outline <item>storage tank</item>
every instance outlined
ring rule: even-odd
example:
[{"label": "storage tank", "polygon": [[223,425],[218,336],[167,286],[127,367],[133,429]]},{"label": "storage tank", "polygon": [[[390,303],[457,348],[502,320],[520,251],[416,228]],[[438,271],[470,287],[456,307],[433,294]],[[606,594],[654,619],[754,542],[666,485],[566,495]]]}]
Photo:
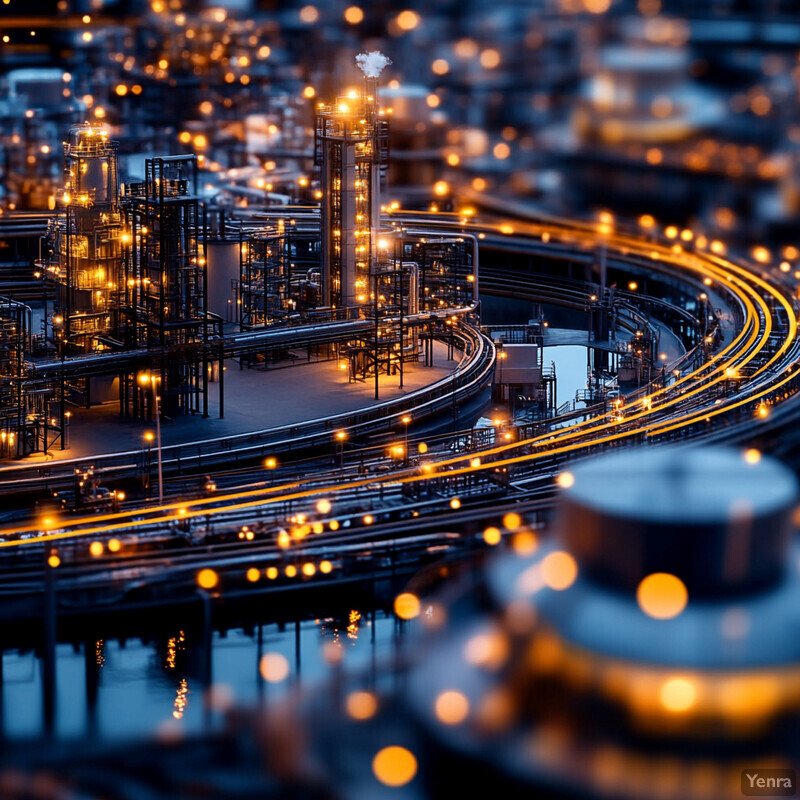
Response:
[{"label": "storage tank", "polygon": [[206,254],[207,262],[207,308],[211,313],[216,314],[227,320],[231,308],[232,320],[238,318],[236,311],[240,273],[240,265],[239,242],[227,240],[209,240],[207,244]]}]

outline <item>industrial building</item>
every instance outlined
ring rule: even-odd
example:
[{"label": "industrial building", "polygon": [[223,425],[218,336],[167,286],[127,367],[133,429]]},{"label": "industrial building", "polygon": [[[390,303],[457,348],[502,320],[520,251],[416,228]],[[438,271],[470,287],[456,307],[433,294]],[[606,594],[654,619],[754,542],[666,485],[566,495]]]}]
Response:
[{"label": "industrial building", "polygon": [[[64,177],[57,214],[52,218],[38,261],[42,308],[35,313],[9,302],[1,308],[10,343],[5,364],[15,413],[4,416],[9,457],[66,446],[70,408],[115,402],[122,417],[150,420],[157,414],[170,418],[188,414],[207,416],[209,383],[218,382],[221,398],[224,357],[238,358],[241,367],[287,361],[287,348],[268,345],[269,332],[282,327],[348,321],[359,323],[356,331],[308,344],[308,358],[338,360],[353,381],[374,381],[376,398],[380,374],[398,374],[402,385],[404,364],[410,361],[430,363],[432,338],[456,323],[449,312],[475,307],[477,283],[477,241],[471,236],[398,227],[381,202],[381,185],[388,162],[388,122],[378,100],[378,75],[365,75],[363,91],[317,107],[315,159],[320,169],[321,206],[282,207],[261,215],[226,211],[200,194],[199,169],[202,155],[186,154],[144,158],[144,178],[123,177],[117,141],[103,122],[89,121],[72,126],[63,145]],[[32,317],[42,316],[43,335],[33,338]],[[238,332],[253,336],[232,342]],[[387,60],[377,52],[362,56]]]}]

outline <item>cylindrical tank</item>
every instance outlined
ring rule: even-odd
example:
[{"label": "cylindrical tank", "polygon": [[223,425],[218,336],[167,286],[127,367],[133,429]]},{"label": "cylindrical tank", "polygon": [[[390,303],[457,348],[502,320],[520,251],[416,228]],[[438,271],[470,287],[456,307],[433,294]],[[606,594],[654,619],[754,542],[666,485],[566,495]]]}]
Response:
[{"label": "cylindrical tank", "polygon": [[791,516],[797,497],[797,480],[785,467],[757,452],[683,446],[630,449],[583,462],[564,474],[554,535],[544,542],[522,526],[511,537],[514,551],[492,561],[481,587],[439,614],[452,622],[421,648],[402,702],[412,709],[413,729],[426,731],[416,745],[424,796],[438,796],[443,787],[454,794],[487,781],[502,796],[562,798],[726,798],[739,796],[743,769],[796,768],[800,760],[795,733],[800,715],[800,546],[790,540]]},{"label": "cylindrical tank", "polygon": [[88,123],[72,126],[69,132],[68,141],[64,143],[66,179],[66,191],[73,200],[85,206],[96,205],[117,204],[119,197],[117,142],[110,140],[107,129],[103,125]]},{"label": "cylindrical tank", "polygon": [[207,309],[211,312],[227,320],[229,306],[235,304],[237,298],[233,287],[238,284],[240,277],[240,268],[239,245],[238,241],[209,240],[206,247],[207,269]]}]

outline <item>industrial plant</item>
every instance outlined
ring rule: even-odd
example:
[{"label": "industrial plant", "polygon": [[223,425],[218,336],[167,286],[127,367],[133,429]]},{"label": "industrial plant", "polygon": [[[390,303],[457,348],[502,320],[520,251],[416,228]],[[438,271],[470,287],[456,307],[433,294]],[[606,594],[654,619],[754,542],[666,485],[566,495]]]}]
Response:
[{"label": "industrial plant", "polygon": [[0,795],[5,798],[442,798],[491,788],[504,796],[561,800],[710,800],[795,794],[798,767],[797,528],[800,397],[799,6],[795,1],[559,0],[421,4],[235,0],[4,0],[0,7],[0,637]]}]

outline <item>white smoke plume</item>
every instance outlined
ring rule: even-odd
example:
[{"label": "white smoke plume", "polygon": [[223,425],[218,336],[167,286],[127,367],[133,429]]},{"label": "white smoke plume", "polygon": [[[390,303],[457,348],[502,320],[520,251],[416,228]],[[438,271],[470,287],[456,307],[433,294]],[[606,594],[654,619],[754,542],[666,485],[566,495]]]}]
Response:
[{"label": "white smoke plume", "polygon": [[355,58],[356,62],[366,77],[371,78],[378,78],[385,67],[393,63],[391,60],[379,51],[372,51],[358,54]]}]

